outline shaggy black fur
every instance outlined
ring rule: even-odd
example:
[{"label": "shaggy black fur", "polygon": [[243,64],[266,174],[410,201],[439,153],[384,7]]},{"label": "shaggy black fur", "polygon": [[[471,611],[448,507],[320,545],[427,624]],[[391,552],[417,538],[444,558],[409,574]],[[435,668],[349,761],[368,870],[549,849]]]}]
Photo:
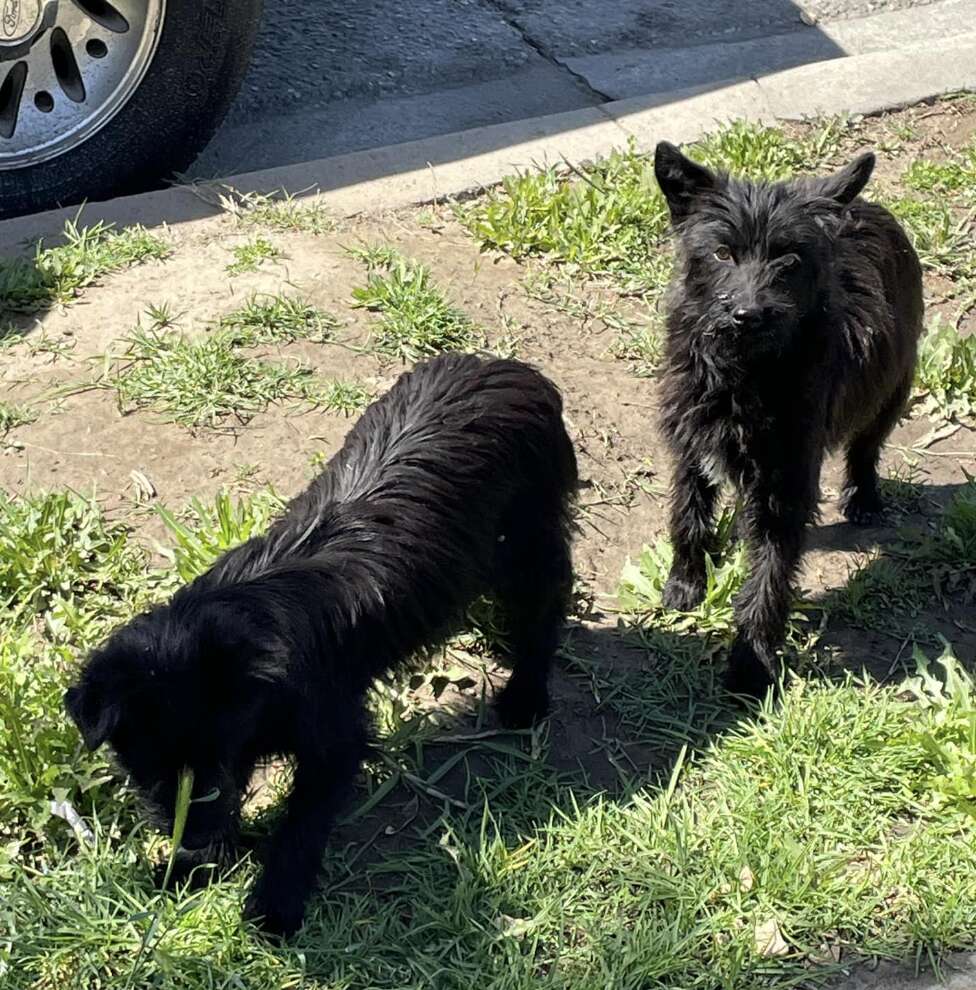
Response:
[{"label": "shaggy black fur", "polygon": [[740,693],[762,694],[779,675],[777,649],[781,646],[806,527],[816,516],[821,464],[825,453],[842,443],[846,450],[845,514],[855,524],[873,524],[882,512],[876,469],[880,450],[910,396],[923,313],[920,263],[905,234],[888,210],[857,198],[873,171],[874,155],[865,154],[832,176],[761,185],[714,173],[684,157],[674,146],[663,141],[656,150],[655,170],[677,233],[679,264],[669,297],[661,422],[676,463],[670,520],[675,561],[664,594],[666,606],[686,611],[701,601],[706,583],[705,556],[713,548],[713,513],[721,481],[731,481],[742,496],[744,529],[752,571],[736,603],[738,635],[730,656],[730,686]]},{"label": "shaggy black fur", "polygon": [[570,508],[577,481],[575,456],[561,418],[561,399],[555,387],[535,370],[519,362],[450,354],[403,374],[388,394],[369,407],[322,474],[266,533],[232,550],[170,601],[122,627],[91,657],[65,703],[91,749],[108,740],[162,828],[171,825],[178,772],[186,765],[195,772],[194,796],[217,791],[217,800],[191,804],[183,845],[214,851],[234,842],[242,795],[257,761],[272,754],[294,755],[294,784],[283,819],[271,837],[247,911],[273,933],[290,933],[300,926],[333,821],[354,780],[367,740],[364,698],[372,681],[455,628],[470,605],[484,593],[493,595],[505,613],[513,674],[497,701],[501,717],[509,726],[526,726],[546,713],[548,672],[571,591]]}]

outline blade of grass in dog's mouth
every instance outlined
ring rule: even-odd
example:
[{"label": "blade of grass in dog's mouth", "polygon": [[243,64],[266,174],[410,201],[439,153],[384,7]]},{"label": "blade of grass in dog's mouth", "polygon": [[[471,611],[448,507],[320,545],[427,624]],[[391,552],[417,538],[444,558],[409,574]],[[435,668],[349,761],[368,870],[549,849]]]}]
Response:
[{"label": "blade of grass in dog's mouth", "polygon": [[194,773],[192,769],[186,768],[180,774],[177,787],[174,815],[174,821],[171,839],[171,848],[162,886],[163,891],[167,889],[181,844],[190,806],[194,779]]}]

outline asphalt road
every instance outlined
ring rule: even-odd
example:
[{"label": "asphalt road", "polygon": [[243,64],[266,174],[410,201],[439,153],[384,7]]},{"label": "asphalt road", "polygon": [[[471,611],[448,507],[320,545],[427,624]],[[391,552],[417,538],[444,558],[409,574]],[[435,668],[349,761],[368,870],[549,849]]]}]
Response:
[{"label": "asphalt road", "polygon": [[697,87],[841,55],[852,48],[880,49],[913,33],[915,13],[904,8],[928,7],[927,18],[946,7],[955,16],[974,0],[801,0],[675,0],[268,0],[253,63],[234,109],[191,174],[212,177],[302,161],[486,125],[596,105],[611,99]]}]

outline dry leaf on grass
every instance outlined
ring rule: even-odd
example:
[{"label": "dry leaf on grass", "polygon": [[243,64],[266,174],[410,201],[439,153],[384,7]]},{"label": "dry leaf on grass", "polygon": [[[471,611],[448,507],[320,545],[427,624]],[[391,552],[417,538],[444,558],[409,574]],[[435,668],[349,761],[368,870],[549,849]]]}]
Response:
[{"label": "dry leaf on grass", "polygon": [[782,935],[778,922],[774,917],[756,924],[754,931],[754,944],[757,954],[763,957],[776,957],[785,955],[790,952],[790,948]]}]

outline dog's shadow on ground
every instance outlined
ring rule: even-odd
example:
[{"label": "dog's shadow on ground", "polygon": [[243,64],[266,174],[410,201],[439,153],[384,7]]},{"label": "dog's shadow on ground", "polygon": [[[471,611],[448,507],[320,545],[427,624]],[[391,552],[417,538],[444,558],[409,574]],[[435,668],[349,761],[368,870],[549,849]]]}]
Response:
[{"label": "dog's shadow on ground", "polygon": [[830,676],[866,673],[878,681],[889,682],[914,674],[913,652],[916,644],[931,657],[941,652],[941,638],[954,645],[957,659],[976,671],[976,623],[973,619],[973,601],[976,594],[976,560],[972,559],[973,535],[969,534],[970,549],[957,551],[945,543],[947,526],[952,524],[945,511],[967,488],[966,483],[923,485],[885,481],[885,495],[890,511],[884,525],[862,529],[840,522],[814,527],[809,534],[808,551],[845,555],[840,565],[844,570],[827,580],[828,589],[809,598],[811,620],[825,619],[818,646],[820,657],[828,657]]},{"label": "dog's shadow on ground", "polygon": [[[326,980],[336,976],[336,958],[347,949],[348,930],[334,924],[341,898],[352,897],[380,906],[394,896],[410,905],[410,927],[442,910],[451,886],[424,882],[424,868],[437,875],[432,859],[449,855],[473,862],[484,839],[485,809],[490,807],[491,827],[511,846],[533,840],[555,819],[573,820],[595,801],[626,802],[638,790],[652,795],[666,788],[676,762],[690,752],[701,751],[757,713],[725,692],[722,681],[727,643],[690,628],[675,632],[650,621],[640,626],[620,624],[612,615],[593,615],[570,624],[553,677],[553,716],[535,733],[506,733],[479,702],[440,710],[437,734],[428,738],[408,774],[373,804],[361,788],[356,801],[369,809],[338,827],[323,870],[323,890],[310,905],[306,927],[293,942],[272,948],[289,962],[302,952],[305,976]],[[860,531],[844,523],[815,528],[809,537],[811,549],[874,551],[860,569],[810,601],[809,627],[819,626],[818,667],[801,666],[800,677],[837,679],[866,670],[879,680],[896,681],[912,672],[912,643],[932,644],[940,633],[956,645],[959,659],[976,658],[976,625],[968,621],[976,578],[964,587],[951,575],[967,572],[967,565],[949,563],[940,572],[914,561],[915,575],[907,577],[904,535],[910,531],[936,533],[945,507],[963,485],[944,485],[918,489],[888,527]],[[455,883],[474,883],[471,872],[460,871]],[[490,927],[494,919],[482,917],[477,924]],[[916,580],[920,567],[925,587]]]}]

